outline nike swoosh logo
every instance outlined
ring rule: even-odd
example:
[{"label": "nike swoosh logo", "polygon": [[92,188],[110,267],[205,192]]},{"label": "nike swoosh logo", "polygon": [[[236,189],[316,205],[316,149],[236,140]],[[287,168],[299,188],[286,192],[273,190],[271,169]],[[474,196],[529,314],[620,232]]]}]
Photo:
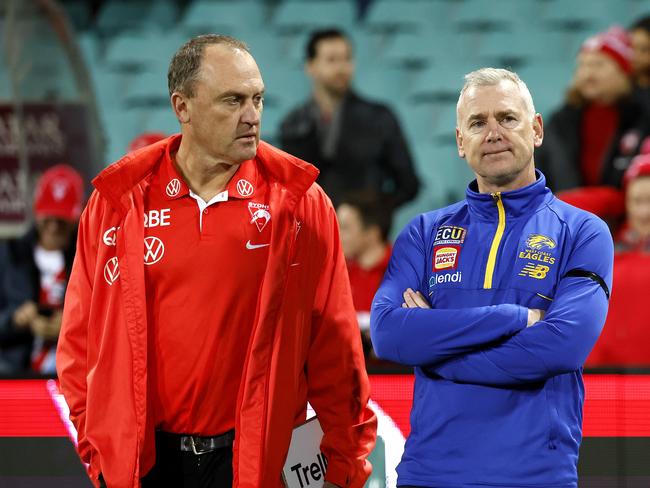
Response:
[{"label": "nike swoosh logo", "polygon": [[250,250],[266,247],[270,245],[269,243],[265,244],[252,244],[249,239],[246,244],[246,248]]}]

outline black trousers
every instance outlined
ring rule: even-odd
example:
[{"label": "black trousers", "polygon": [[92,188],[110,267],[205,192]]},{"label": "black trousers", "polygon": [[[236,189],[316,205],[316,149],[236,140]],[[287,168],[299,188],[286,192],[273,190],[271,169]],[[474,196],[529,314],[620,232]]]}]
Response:
[{"label": "black trousers", "polygon": [[[196,456],[193,452],[180,451],[180,446],[172,447],[163,439],[163,435],[156,433],[156,461],[154,467],[141,480],[141,488],[231,488],[233,480],[232,465],[232,447],[222,448]],[[100,477],[100,486],[108,488],[102,479]]]},{"label": "black trousers", "polygon": [[156,437],[156,462],[152,470],[141,479],[142,488],[231,488],[233,480],[232,465],[233,452],[231,446],[218,449],[202,454],[197,455],[192,452],[181,451],[179,445],[170,445],[169,440],[164,438],[164,434],[157,432]]}]

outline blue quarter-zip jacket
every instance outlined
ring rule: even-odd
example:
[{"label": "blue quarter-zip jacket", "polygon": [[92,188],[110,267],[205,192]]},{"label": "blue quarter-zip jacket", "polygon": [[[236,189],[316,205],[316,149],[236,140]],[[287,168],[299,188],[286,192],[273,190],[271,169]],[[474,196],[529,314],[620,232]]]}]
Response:
[{"label": "blue quarter-zip jacket", "polygon": [[[462,202],[418,216],[410,222],[397,239],[386,275],[375,297],[371,315],[371,335],[377,356],[415,367],[415,383],[409,435],[398,471],[398,484],[440,488],[475,487],[576,487],[578,450],[581,439],[584,392],[581,369],[605,322],[612,279],[613,242],[606,224],[593,215],[557,200],[545,185],[545,177],[538,171],[536,182],[518,190],[493,194],[478,194],[476,180],[470,185]],[[403,293],[409,287],[428,298],[432,309],[402,309]],[[545,317],[531,327],[527,327],[528,309],[544,309]]]}]

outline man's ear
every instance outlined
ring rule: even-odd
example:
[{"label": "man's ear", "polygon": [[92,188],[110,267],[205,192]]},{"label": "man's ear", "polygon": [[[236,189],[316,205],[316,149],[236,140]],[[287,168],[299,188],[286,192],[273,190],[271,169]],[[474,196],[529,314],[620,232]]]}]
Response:
[{"label": "man's ear", "polygon": [[533,121],[534,139],[534,146],[539,148],[542,144],[544,135],[544,131],[543,122],[541,114],[537,113]]},{"label": "man's ear", "polygon": [[465,157],[465,151],[463,145],[463,137],[461,132],[459,128],[457,126],[456,128],[456,140],[458,153],[460,157],[464,159]]},{"label": "man's ear", "polygon": [[187,123],[190,121],[190,117],[188,103],[188,99],[182,94],[178,92],[174,92],[171,97],[171,104],[175,114],[180,123]]}]

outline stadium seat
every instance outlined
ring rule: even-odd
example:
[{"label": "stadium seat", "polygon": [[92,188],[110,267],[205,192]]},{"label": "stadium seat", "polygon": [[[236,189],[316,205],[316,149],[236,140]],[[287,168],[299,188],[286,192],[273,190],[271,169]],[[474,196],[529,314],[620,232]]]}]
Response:
[{"label": "stadium seat", "polygon": [[316,0],[308,2],[297,0],[286,0],[277,7],[272,19],[271,24],[278,32],[285,33],[307,32],[316,29],[331,27],[335,27],[348,30],[353,26],[356,18],[355,3],[348,0]]},{"label": "stadium seat", "polygon": [[616,22],[616,12],[619,8],[617,2],[613,2],[609,0],[573,0],[569,2],[562,0],[546,0],[542,11],[541,20],[542,24],[547,26],[551,29],[564,30],[575,32],[595,32],[603,29]]},{"label": "stadium seat", "polygon": [[452,2],[447,2],[427,0],[411,0],[407,2],[399,0],[376,0],[370,6],[363,22],[368,29],[386,32],[402,31],[407,32],[411,32],[415,30],[425,30],[431,27],[435,20],[440,20],[445,18],[447,4]]},{"label": "stadium seat", "polygon": [[461,2],[458,10],[453,16],[453,23],[458,29],[476,31],[498,31],[507,30],[518,23],[523,22],[527,22],[527,19],[532,19],[532,13],[537,2],[536,0],[500,0],[489,5],[480,0],[466,0]]},{"label": "stadium seat", "polygon": [[479,67],[476,63],[464,61],[459,63],[437,64],[423,71],[418,75],[410,92],[410,98],[414,101],[449,101],[455,103],[464,82],[463,76],[467,73]]},{"label": "stadium seat", "polygon": [[133,78],[124,96],[124,100],[127,106],[148,107],[168,107],[170,103],[166,75],[155,72],[145,72],[133,76]]},{"label": "stadium seat", "polygon": [[434,55],[434,51],[428,41],[432,38],[428,32],[413,31],[411,32],[400,32],[394,35],[385,50],[383,56],[385,60],[392,64],[395,64],[414,67],[425,67],[432,62]]},{"label": "stadium seat", "polygon": [[141,31],[146,21],[147,16],[150,10],[151,3],[143,0],[108,0],[103,5],[96,20],[96,27],[102,35],[111,36],[125,30],[132,30]]},{"label": "stadium seat", "polygon": [[199,34],[216,33],[234,35],[244,26],[256,29],[262,26],[267,13],[266,3],[253,0],[228,1],[224,0],[216,1],[196,0],[191,2],[181,20],[180,27],[186,35],[192,37]]},{"label": "stadium seat", "polygon": [[105,61],[106,66],[115,70],[136,71],[150,70],[160,65],[167,66],[173,55],[186,39],[182,34],[171,31],[163,35],[151,32],[145,33],[127,33],[117,36],[110,40],[106,48]]}]

